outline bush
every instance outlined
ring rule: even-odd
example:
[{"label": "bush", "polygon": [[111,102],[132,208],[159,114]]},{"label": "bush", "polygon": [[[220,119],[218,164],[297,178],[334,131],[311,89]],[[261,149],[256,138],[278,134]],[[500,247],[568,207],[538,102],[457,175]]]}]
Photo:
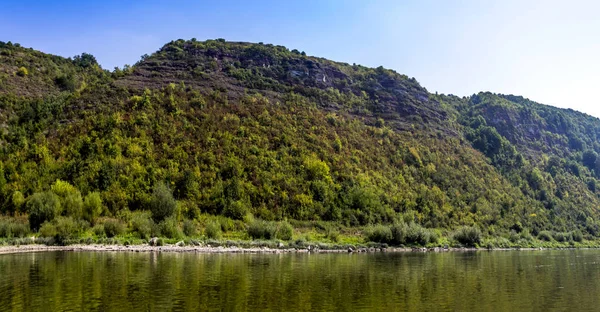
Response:
[{"label": "bush", "polygon": [[23,67],[20,67],[17,72],[16,74],[19,76],[23,77],[28,75],[29,74],[27,68]]},{"label": "bush", "polygon": [[583,240],[583,235],[581,231],[580,230],[576,230],[571,233],[571,234],[574,241],[578,242],[582,242]]},{"label": "bush", "polygon": [[150,206],[152,213],[152,218],[157,224],[175,214],[177,204],[176,200],[175,200],[171,191],[166,184],[161,182],[156,185],[153,191],[152,200],[151,198]]},{"label": "bush", "polygon": [[438,238],[437,234],[432,230],[424,228],[420,225],[416,223],[412,222],[408,224],[400,222],[395,224],[390,228],[392,237],[391,244],[396,245],[419,245],[424,246],[428,244],[437,242]]},{"label": "bush", "polygon": [[553,241],[553,237],[551,232],[549,231],[543,231],[539,232],[538,236],[537,236],[539,240],[550,242]]},{"label": "bush", "polygon": [[558,242],[568,242],[573,240],[571,234],[571,233],[556,232],[551,236]]},{"label": "bush", "polygon": [[83,206],[83,200],[81,194],[77,188],[73,186],[69,183],[65,181],[60,180],[56,180],[54,184],[51,187],[51,191],[59,197],[63,210],[66,215],[77,219],[81,218],[82,214]]},{"label": "bush", "polygon": [[471,247],[474,247],[480,244],[482,240],[482,234],[479,228],[475,227],[467,226],[463,226],[455,231],[452,236],[453,239],[463,245]]},{"label": "bush", "polygon": [[0,237],[9,238],[19,237],[20,238],[25,237],[29,232],[29,226],[25,220],[21,220],[14,218],[8,218],[4,219],[0,219]]},{"label": "bush", "polygon": [[96,236],[101,237],[105,236],[105,232],[103,224],[96,224],[92,229],[92,231]]},{"label": "bush", "polygon": [[197,236],[198,232],[196,225],[193,221],[185,219],[183,225],[183,232],[185,236],[189,237],[193,237]]},{"label": "bush", "polygon": [[162,236],[164,236],[168,238],[179,238],[183,237],[183,232],[182,234],[181,230],[178,225],[177,221],[174,217],[170,217],[161,222],[160,225],[160,229]]},{"label": "bush", "polygon": [[293,233],[293,227],[286,221],[279,223],[277,229],[276,234],[276,238],[282,240],[288,241],[292,239]]},{"label": "bush", "polygon": [[43,223],[52,220],[61,213],[61,206],[59,197],[55,194],[51,192],[44,192],[42,193],[36,193],[32,194],[26,204],[29,215],[29,222],[32,230],[38,230]]},{"label": "bush", "polygon": [[56,85],[63,90],[71,91],[71,92],[76,90],[77,86],[75,76],[72,74],[63,74],[63,75],[56,77],[55,80]]},{"label": "bush", "polygon": [[67,216],[70,216],[76,219],[80,219],[82,217],[83,207],[83,200],[80,193],[78,192],[76,193],[67,195],[63,200],[63,205],[62,205]]},{"label": "bush", "polygon": [[103,223],[104,232],[107,237],[111,238],[116,236],[121,235],[125,232],[125,227],[123,223],[116,219],[105,219]]},{"label": "bush", "polygon": [[250,224],[247,231],[248,235],[253,239],[264,239],[269,240],[275,238],[275,234],[277,230],[273,223],[261,220],[256,220]]},{"label": "bush", "polygon": [[86,195],[83,202],[83,218],[92,224],[94,224],[96,220],[100,215],[102,213],[103,207],[101,196],[98,192],[91,192]]},{"label": "bush", "polygon": [[391,243],[393,239],[392,231],[391,231],[390,227],[382,225],[378,225],[371,227],[366,230],[366,234],[368,241],[380,243]]},{"label": "bush", "polygon": [[242,220],[245,216],[247,214],[248,210],[247,204],[245,203],[241,200],[236,200],[238,201],[229,201],[225,207],[224,208],[223,213],[225,216],[235,220]]},{"label": "bush", "polygon": [[205,236],[210,239],[219,239],[221,236],[222,231],[221,230],[221,225],[217,222],[209,222],[206,226],[204,232]]},{"label": "bush", "polygon": [[326,235],[327,239],[328,239],[335,243],[339,242],[339,240],[340,232],[336,229],[331,227],[326,230]]},{"label": "bush", "polygon": [[130,226],[131,232],[135,233],[140,238],[145,239],[149,239],[152,234],[152,229],[154,222],[152,221],[150,212],[146,211],[136,211],[131,213],[130,222]]},{"label": "bush", "polygon": [[64,217],[60,216],[62,217],[58,217],[52,221],[46,222],[42,225],[40,229],[40,233],[42,237],[51,237],[55,239],[57,243],[64,244],[67,240],[72,239],[79,237],[85,226],[81,223],[76,221],[70,217]]}]

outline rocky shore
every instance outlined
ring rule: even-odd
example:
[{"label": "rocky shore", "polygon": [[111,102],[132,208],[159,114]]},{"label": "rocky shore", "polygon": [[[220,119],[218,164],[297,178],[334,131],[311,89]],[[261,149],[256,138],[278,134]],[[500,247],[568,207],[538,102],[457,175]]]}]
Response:
[{"label": "rocky shore", "polygon": [[[0,254],[24,253],[33,252],[58,251],[83,252],[164,252],[191,253],[236,253],[259,254],[302,253],[363,253],[386,252],[451,252],[487,250],[489,249],[465,248],[397,248],[393,247],[383,248],[356,248],[350,247],[342,249],[323,249],[310,245],[305,248],[293,248],[282,246],[278,248],[260,247],[215,246],[207,245],[196,246],[177,243],[178,244],[159,246],[153,246],[149,244],[124,246],[125,245],[107,245],[89,244],[91,245],[80,244],[63,246],[31,245],[9,246],[0,246]],[[512,249],[493,249],[496,250],[539,250],[542,248],[514,248]]]}]

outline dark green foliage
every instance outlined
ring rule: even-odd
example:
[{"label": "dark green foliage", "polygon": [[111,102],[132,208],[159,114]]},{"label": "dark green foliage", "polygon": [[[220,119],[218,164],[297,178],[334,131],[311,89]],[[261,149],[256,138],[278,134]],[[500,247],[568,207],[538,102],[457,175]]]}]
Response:
[{"label": "dark green foliage", "polygon": [[29,232],[29,225],[26,220],[15,218],[0,218],[0,238],[21,238],[26,236]]},{"label": "dark green foliage", "polygon": [[105,235],[110,238],[113,237],[124,234],[125,232],[125,226],[120,220],[114,219],[105,219],[102,224],[103,224],[103,227]]},{"label": "dark green foliage", "polygon": [[221,227],[219,223],[217,222],[209,222],[206,226],[204,230],[204,234],[207,238],[212,239],[218,239],[221,237],[222,233]]},{"label": "dark green foliage", "polygon": [[408,224],[402,223],[398,223],[392,226],[391,230],[393,237],[392,243],[396,245],[419,245],[424,246],[429,243],[433,243],[437,242],[438,238],[437,234],[431,230],[424,228],[418,224],[411,222]]},{"label": "dark green foliage", "polygon": [[223,212],[223,214],[227,217],[237,220],[239,220],[243,219],[246,214],[247,214],[249,210],[246,203],[241,200],[237,200],[233,201],[228,201],[225,206]]},{"label": "dark green foliage", "polygon": [[293,228],[291,224],[285,221],[277,223],[277,228],[275,236],[278,239],[288,241],[292,239],[293,235]]},{"label": "dark green foliage", "polygon": [[29,215],[29,222],[32,230],[38,230],[43,223],[47,221],[52,221],[55,217],[59,216],[62,211],[60,199],[57,195],[52,192],[45,192],[41,193],[36,193],[30,196],[26,204],[26,209]]},{"label": "dark green foliage", "polygon": [[267,240],[274,239],[277,231],[277,227],[275,223],[262,220],[256,220],[248,226],[248,230],[247,232],[249,236],[253,239],[263,239]]},{"label": "dark green foliage", "polygon": [[83,203],[83,218],[92,224],[94,224],[96,220],[102,212],[103,208],[102,200],[100,194],[97,192],[91,192],[85,196]]},{"label": "dark green foliage", "polygon": [[392,242],[393,238],[392,232],[390,228],[390,227],[383,225],[377,225],[370,228],[366,230],[366,236],[369,241],[381,243],[388,243]]},{"label": "dark green foliage", "polygon": [[196,225],[193,221],[185,219],[183,223],[183,232],[185,236],[190,237],[196,237],[198,234],[198,230]]},{"label": "dark green foliage", "polygon": [[151,218],[151,214],[148,212],[137,211],[133,212],[130,221],[129,220],[130,225],[129,227],[133,233],[134,233],[140,238],[145,239],[149,239],[152,233],[152,228],[154,224],[153,220]]},{"label": "dark green foliage", "polygon": [[373,226],[367,229],[365,233],[368,241],[383,243],[396,246],[405,245],[415,245],[424,246],[430,243],[436,243],[438,239],[438,235],[434,231],[425,228],[413,222],[407,224],[402,222],[391,225],[393,226],[379,225]]},{"label": "dark green foliage", "polygon": [[483,236],[480,229],[476,227],[470,226],[463,226],[455,231],[452,235],[453,239],[462,245],[471,247],[475,247],[481,244]]},{"label": "dark green foliage", "polygon": [[555,232],[552,236],[558,242],[568,242],[573,241],[572,233]]},{"label": "dark green foliage", "polygon": [[165,183],[160,182],[155,186],[152,194],[152,198],[150,203],[150,207],[152,212],[152,217],[155,222],[158,223],[170,217],[174,214],[177,207],[177,204],[170,189]]},{"label": "dark green foliage", "polygon": [[160,232],[162,236],[169,238],[178,239],[183,237],[183,234],[176,219],[174,217],[170,217],[166,219],[165,219],[159,224],[160,228]]},{"label": "dark green foliage", "polygon": [[545,241],[549,242],[554,240],[553,236],[551,231],[540,231],[537,236],[537,238],[543,241]]},{"label": "dark green foliage", "polygon": [[573,231],[571,234],[573,241],[578,242],[582,242],[583,240],[583,235],[581,231],[579,230],[575,230],[577,231]]},{"label": "dark green foliage", "polygon": [[40,235],[43,237],[50,237],[54,238],[56,243],[60,244],[64,244],[67,240],[77,238],[87,226],[83,223],[76,220],[70,217],[64,217],[60,216],[53,220],[45,223],[41,226],[40,231]]}]

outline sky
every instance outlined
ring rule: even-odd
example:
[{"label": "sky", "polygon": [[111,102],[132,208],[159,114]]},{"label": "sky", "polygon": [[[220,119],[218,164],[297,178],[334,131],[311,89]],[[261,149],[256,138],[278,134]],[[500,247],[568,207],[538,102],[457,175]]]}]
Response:
[{"label": "sky", "polygon": [[84,52],[93,54],[105,70],[137,62],[142,54],[150,54],[171,40],[196,38],[200,40],[223,38],[227,40],[271,43],[302,51],[315,56],[373,67],[382,66],[417,79],[428,91],[466,96],[482,91],[520,95],[541,103],[574,109],[600,118],[600,106],[595,93],[600,81],[600,1],[512,0],[408,0],[404,1],[388,0],[219,1],[135,1],[108,0],[102,1],[18,1],[0,0],[0,41],[10,41],[48,53],[64,56],[74,56]]}]

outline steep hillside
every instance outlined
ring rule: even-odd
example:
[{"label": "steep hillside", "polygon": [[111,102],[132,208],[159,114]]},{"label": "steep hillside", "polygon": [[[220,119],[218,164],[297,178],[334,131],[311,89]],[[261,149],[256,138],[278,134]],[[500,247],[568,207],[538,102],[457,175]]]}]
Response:
[{"label": "steep hillside", "polygon": [[72,221],[83,234],[90,224],[124,223],[131,235],[145,237],[152,235],[178,236],[168,229],[210,225],[205,221],[219,215],[222,230],[234,232],[256,223],[255,219],[290,222],[297,227],[320,223],[351,233],[365,225],[398,224],[437,229],[431,238],[405,242],[424,244],[464,226],[482,229],[484,237],[504,237],[514,242],[551,230],[557,240],[580,240],[582,232],[589,240],[600,234],[597,181],[600,166],[597,119],[577,112],[544,106],[519,97],[483,93],[466,98],[431,94],[415,80],[390,70],[337,63],[278,46],[210,40],[205,42],[176,40],[131,66],[111,72],[102,70],[90,54],[67,59],[0,42],[0,107],[2,127],[0,138],[0,211],[6,215],[27,215],[33,230]]}]

